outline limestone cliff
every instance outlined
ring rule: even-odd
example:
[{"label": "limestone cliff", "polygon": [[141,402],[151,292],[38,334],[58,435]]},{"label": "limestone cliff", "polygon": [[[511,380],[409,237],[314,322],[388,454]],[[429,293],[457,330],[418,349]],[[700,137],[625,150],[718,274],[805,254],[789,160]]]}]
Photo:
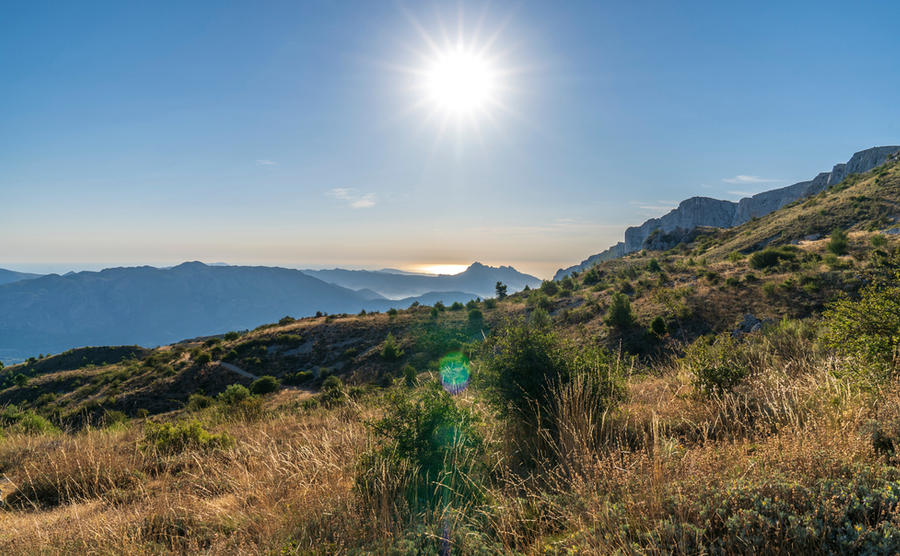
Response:
[{"label": "limestone cliff", "polygon": [[841,182],[845,177],[855,173],[865,173],[893,158],[900,156],[900,146],[873,147],[856,153],[846,164],[836,164],[830,172],[821,173],[812,180],[797,183],[786,187],[765,192],[734,202],[702,197],[693,197],[681,202],[678,207],[662,217],[648,220],[641,225],[626,229],[624,241],[567,269],[560,269],[553,278],[557,280],[570,273],[588,268],[601,261],[619,257],[631,252],[662,247],[682,240],[698,227],[728,228],[748,222],[754,217],[761,217],[799,199],[815,195],[827,188]]}]

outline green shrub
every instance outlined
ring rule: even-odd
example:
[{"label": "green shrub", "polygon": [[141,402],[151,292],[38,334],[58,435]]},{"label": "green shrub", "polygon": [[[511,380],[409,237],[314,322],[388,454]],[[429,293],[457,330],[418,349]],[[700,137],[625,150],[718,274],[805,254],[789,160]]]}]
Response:
[{"label": "green shrub", "polygon": [[535,290],[529,297],[525,305],[530,308],[540,308],[546,310],[550,309],[553,303],[549,296],[541,290]]},{"label": "green shrub", "polygon": [[777,288],[776,284],[770,282],[763,284],[762,289],[763,294],[767,297],[773,297],[777,292]]},{"label": "green shrub", "polygon": [[145,449],[150,448],[165,454],[175,454],[187,451],[203,451],[221,448],[226,449],[235,446],[235,439],[225,432],[215,435],[211,434],[196,420],[174,424],[168,423],[159,424],[151,422],[145,424],[142,445]]},{"label": "green shrub", "polygon": [[858,365],[867,365],[877,372],[892,374],[900,370],[900,269],[896,264],[900,261],[896,256],[886,277],[870,276],[871,283],[862,289],[859,301],[846,297],[830,304],[823,316],[828,327],[826,342],[839,353],[849,357]]},{"label": "green shrub", "polygon": [[199,366],[203,366],[211,362],[212,358],[211,354],[206,352],[202,352],[195,357],[195,363]]},{"label": "green shrub", "polygon": [[479,302],[473,299],[468,302],[465,304],[466,309],[471,310],[478,309],[479,307]]},{"label": "green shrub", "polygon": [[886,246],[888,242],[887,238],[883,235],[879,234],[876,234],[870,237],[870,242],[873,247],[880,248]]},{"label": "green shrub", "polygon": [[386,361],[393,361],[398,359],[404,355],[404,352],[396,341],[392,333],[388,333],[383,347],[380,353],[381,357]]},{"label": "green shrub", "polygon": [[835,227],[830,236],[830,240],[826,245],[826,249],[831,253],[838,256],[844,255],[848,252],[849,244],[849,237],[846,231],[836,228]]},{"label": "green shrub", "polygon": [[210,348],[219,344],[223,342],[224,341],[220,338],[208,338],[204,343],[204,347],[209,348]]},{"label": "green shrub", "polygon": [[219,401],[228,405],[233,405],[241,403],[242,401],[250,399],[252,395],[248,389],[242,385],[238,384],[232,384],[226,388],[226,390],[218,395]]},{"label": "green shrub", "polygon": [[[361,456],[354,487],[364,500],[371,500],[376,503],[386,495],[394,497],[407,497],[412,503],[419,499],[432,507],[438,502],[453,505],[457,502],[470,503],[482,497],[476,481],[483,475],[482,454],[484,450],[478,416],[472,409],[457,404],[453,398],[435,382],[422,391],[392,390],[387,396],[382,417],[365,423],[373,438],[373,446]],[[400,486],[389,493],[385,493],[386,474],[403,474],[407,477],[392,477]]]},{"label": "green shrub", "polygon": [[688,347],[683,359],[694,376],[693,384],[700,394],[707,396],[731,390],[748,376],[749,370],[745,364],[736,358],[739,351],[736,339],[728,333],[713,337],[708,336],[700,338]]},{"label": "green shrub", "polygon": [[462,303],[458,302],[454,302],[449,308],[450,311],[458,311],[463,310],[465,306]]},{"label": "green shrub", "polygon": [[398,315],[399,311],[395,308],[391,308],[387,311],[387,315],[391,318],[394,318]]},{"label": "green shrub", "polygon": [[560,341],[545,322],[527,323],[521,320],[506,321],[503,326],[496,328],[481,346],[481,361],[478,372],[473,375],[474,383],[483,391],[486,401],[503,416],[519,415],[523,416],[534,410],[533,403],[547,406],[547,386],[567,376],[567,371]]},{"label": "green shrub", "polygon": [[249,388],[250,393],[257,395],[262,395],[277,391],[281,388],[281,381],[274,377],[269,375],[264,375],[253,382]]},{"label": "green shrub", "polygon": [[663,337],[668,333],[668,329],[665,320],[662,316],[656,316],[651,322],[650,326],[650,330],[654,336],[659,337]]},{"label": "green shrub", "polygon": [[652,272],[657,272],[657,273],[662,271],[662,268],[657,260],[658,259],[652,258],[648,263],[647,269]]},{"label": "green shrub", "polygon": [[540,290],[549,297],[553,297],[557,294],[559,289],[559,285],[554,281],[544,280],[541,285]]},{"label": "green shrub", "polygon": [[484,300],[484,307],[489,310],[491,309],[495,309],[497,306],[498,301],[497,300],[492,298],[489,298]]},{"label": "green shrub", "polygon": [[240,333],[235,331],[230,331],[225,334],[224,339],[227,341],[232,341],[236,340],[240,338]]},{"label": "green shrub", "polygon": [[207,408],[213,405],[214,399],[208,396],[199,393],[195,393],[190,395],[186,408],[190,411],[199,411]]},{"label": "green shrub", "polygon": [[413,386],[417,381],[417,376],[418,374],[414,366],[410,364],[408,364],[403,367],[401,372],[404,380],[407,386]]},{"label": "green shrub", "polygon": [[320,394],[321,402],[328,406],[337,405],[345,401],[347,395],[345,386],[339,377],[332,375],[324,379],[322,386],[322,393]]},{"label": "green shrub", "polygon": [[483,320],[483,313],[478,309],[472,309],[468,314],[468,321],[473,324],[480,324]]},{"label": "green shrub", "polygon": [[785,246],[783,247],[772,247],[766,248],[751,255],[749,261],[750,267],[756,270],[761,270],[772,267],[777,266],[781,261],[786,260],[791,261],[796,258],[796,248]]},{"label": "green shrub", "polygon": [[736,276],[732,276],[727,279],[726,278],[725,284],[730,287],[735,287],[739,285],[740,285],[740,278]]},{"label": "green shrub", "polygon": [[614,293],[611,299],[611,303],[605,321],[607,325],[619,328],[626,328],[630,327],[634,324],[635,320],[632,310],[629,298],[622,293]]},{"label": "green shrub", "polygon": [[755,274],[751,273],[749,273],[744,276],[744,281],[748,283],[754,283],[758,282],[758,278]]},{"label": "green shrub", "polygon": [[439,315],[439,311],[437,307],[432,307],[430,311],[430,317],[433,319],[437,319]]},{"label": "green shrub", "polygon": [[586,272],[583,278],[583,282],[585,285],[592,286],[600,281],[600,276],[597,271],[593,268],[592,268]]}]

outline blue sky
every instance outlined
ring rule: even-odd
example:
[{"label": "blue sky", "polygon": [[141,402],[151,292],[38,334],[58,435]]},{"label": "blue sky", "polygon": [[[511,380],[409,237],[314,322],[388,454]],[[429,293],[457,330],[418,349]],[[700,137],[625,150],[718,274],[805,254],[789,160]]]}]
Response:
[{"label": "blue sky", "polygon": [[[320,2],[6,3],[0,28],[0,268],[46,273],[145,264],[165,266],[191,260],[308,268],[410,268],[433,264],[507,264],[544,278],[619,241],[626,227],[665,213],[683,199],[697,195],[731,199],[808,179],[868,147],[900,143],[900,32],[900,2],[468,2]],[[488,58],[498,81],[492,103],[470,115],[446,120],[423,91],[423,70],[460,39]]]}]

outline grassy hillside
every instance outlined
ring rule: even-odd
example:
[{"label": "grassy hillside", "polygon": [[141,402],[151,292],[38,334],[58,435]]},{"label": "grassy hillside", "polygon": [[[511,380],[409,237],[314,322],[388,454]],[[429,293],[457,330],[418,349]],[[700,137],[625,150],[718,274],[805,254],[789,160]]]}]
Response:
[{"label": "grassy hillside", "polygon": [[449,546],[453,554],[885,554],[900,552],[900,376],[900,285],[897,270],[900,236],[881,233],[900,217],[900,165],[893,164],[733,230],[705,230],[694,244],[607,261],[584,273],[503,299],[372,314],[290,318],[260,328],[151,350],[135,348],[86,348],[0,370],[0,494],[0,546],[2,554],[436,554]]}]

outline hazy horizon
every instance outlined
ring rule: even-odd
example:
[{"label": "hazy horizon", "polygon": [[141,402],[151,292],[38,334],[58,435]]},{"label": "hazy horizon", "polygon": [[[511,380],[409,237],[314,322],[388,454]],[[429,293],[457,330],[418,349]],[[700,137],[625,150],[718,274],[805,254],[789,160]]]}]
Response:
[{"label": "hazy horizon", "polygon": [[755,3],[536,3],[503,0],[489,4],[348,2],[129,4],[82,3],[47,6],[33,2],[8,5],[0,22],[0,55],[5,63],[0,116],[0,268],[39,273],[139,265],[170,266],[194,260],[294,268],[415,269],[433,265],[501,264],[544,279],[622,240],[625,228],[665,214],[682,200],[696,195],[731,200],[806,180],[868,147],[900,143],[900,105],[894,100],[900,85],[900,36],[892,26],[900,16],[897,2]]},{"label": "hazy horizon", "polygon": [[468,267],[477,262],[489,267],[512,266],[518,271],[540,277],[532,273],[526,272],[510,264],[490,264],[479,261],[473,261],[467,264],[449,265],[415,265],[404,268],[392,267],[361,267],[339,266],[307,265],[252,264],[234,263],[223,261],[210,262],[206,261],[186,260],[175,263],[124,263],[120,264],[86,263],[62,263],[17,264],[13,263],[1,268],[11,271],[44,275],[55,274],[61,275],[71,272],[94,272],[112,268],[122,267],[129,268],[147,266],[158,268],[170,268],[188,262],[200,262],[209,266],[227,265],[232,266],[261,266],[278,267],[299,270],[331,270],[335,269],[375,271],[390,270],[435,276],[440,275],[455,275],[465,271]]}]

